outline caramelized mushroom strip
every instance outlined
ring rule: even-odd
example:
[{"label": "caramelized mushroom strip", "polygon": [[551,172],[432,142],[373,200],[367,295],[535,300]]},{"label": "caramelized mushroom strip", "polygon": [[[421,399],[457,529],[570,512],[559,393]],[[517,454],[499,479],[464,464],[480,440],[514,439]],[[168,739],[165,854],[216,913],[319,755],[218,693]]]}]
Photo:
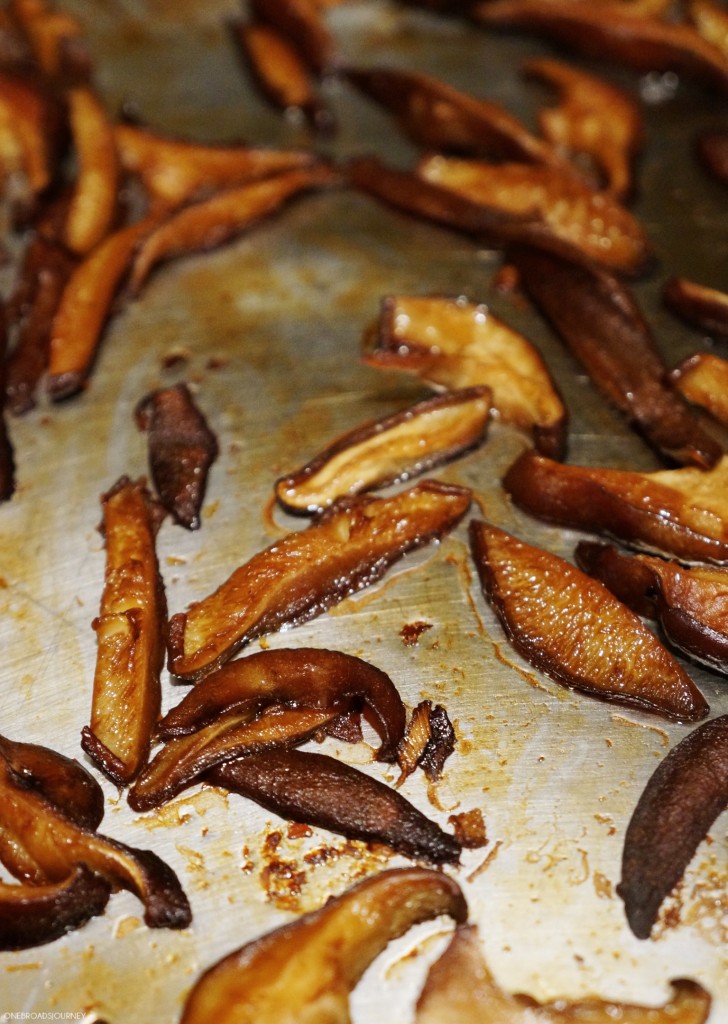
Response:
[{"label": "caramelized mushroom strip", "polygon": [[721,51],[728,61],[728,13],[724,7],[710,0],[689,0],[687,7],[687,14],[701,37]]},{"label": "caramelized mushroom strip", "polygon": [[39,83],[37,79],[0,71],[0,176],[21,172],[25,177],[31,200],[36,199],[58,178],[62,146],[66,136],[66,123],[63,108],[54,94]]},{"label": "caramelized mushroom strip", "polygon": [[287,535],[240,567],[212,594],[171,618],[169,640],[169,670],[183,679],[197,680],[220,666],[247,642],[272,631],[309,620],[350,595],[374,583],[406,553],[444,536],[461,520],[470,506],[471,492],[466,489],[429,480],[389,498],[357,497],[338,501],[304,529]]},{"label": "caramelized mushroom strip", "polygon": [[113,313],[113,304],[125,275],[129,270],[134,250],[144,235],[149,232],[157,221],[156,215],[152,214],[146,218],[112,233],[78,264],[64,288],[51,330],[47,389],[53,401],[64,399],[78,392],[84,385],[90,372],[100,344],[104,326]]},{"label": "caramelized mushroom strip", "polygon": [[413,373],[434,387],[457,388],[484,385],[491,389],[494,412],[503,422],[531,432],[537,449],[549,457],[560,458],[565,454],[568,428],[568,414],[555,383],[539,351],[524,336],[493,315],[485,305],[441,296],[398,296],[386,296],[382,301],[379,319],[366,341],[374,344],[364,355],[364,361],[370,365]]},{"label": "caramelized mushroom strip", "polygon": [[289,41],[316,76],[322,76],[335,70],[337,62],[334,40],[325,22],[321,10],[307,0],[250,0],[250,12],[256,21],[273,26],[277,30]]},{"label": "caramelized mushroom strip", "polygon": [[14,448],[7,427],[5,409],[7,384],[6,379],[7,321],[4,307],[0,306],[0,502],[10,500],[15,491],[15,463]]},{"label": "caramelized mushroom strip", "polygon": [[257,753],[270,747],[300,744],[325,731],[327,727],[348,705],[344,704],[323,709],[290,708],[280,705],[270,705],[256,718],[256,708],[243,707],[225,712],[214,721],[193,733],[172,738],[160,749],[129,791],[128,802],[134,811],[147,811],[166,803],[188,786],[198,781],[210,769],[229,760],[251,753]]},{"label": "caramelized mushroom strip", "polygon": [[721,445],[705,431],[687,402],[670,381],[668,368],[658,348],[656,341],[631,292],[617,277],[602,270],[581,265],[535,249],[518,249],[512,255],[523,287],[557,332],[568,349],[586,370],[595,386],[637,429],[665,460],[707,468],[714,465],[722,455]]},{"label": "caramelized mushroom strip", "polygon": [[130,847],[76,824],[40,794],[28,788],[22,777],[15,772],[0,751],[0,832],[4,844],[11,842],[23,853],[28,864],[28,871],[21,880],[39,884],[66,880],[79,865],[84,865],[91,871],[102,876],[114,886],[128,889],[140,899],[145,909],[144,919],[149,927],[184,928],[191,922],[190,908],[176,876],[170,867],[152,852]]},{"label": "caramelized mushroom strip", "polygon": [[435,864],[457,863],[461,847],[453,836],[446,833],[395,790],[361,771],[335,758],[322,754],[292,749],[276,749],[227,762],[208,774],[207,781],[253,800],[287,820],[323,828],[352,839],[385,844],[405,856],[423,859]]},{"label": "caramelized mushroom strip", "polygon": [[363,705],[365,713],[382,740],[377,756],[379,761],[392,761],[404,733],[406,713],[398,692],[389,676],[364,660],[338,651],[304,647],[262,650],[227,664],[194,687],[179,704],[168,712],[159,724],[158,736],[163,739],[190,734],[213,722],[220,715],[234,708],[275,703],[322,709],[353,702],[356,707]]},{"label": "caramelized mushroom strip", "polygon": [[722,131],[703,131],[698,137],[696,144],[696,152],[700,161],[713,177],[723,184],[728,184],[728,132]]},{"label": "caramelized mushroom strip", "polygon": [[688,323],[697,328],[721,339],[728,339],[728,293],[706,286],[683,277],[673,277],[666,283],[663,293],[663,299],[667,307]]},{"label": "caramelized mushroom strip", "polygon": [[413,867],[383,871],[365,879],[314,911],[241,947],[208,969],[198,980],[187,997],[180,1024],[206,1024],[213,1019],[220,1024],[300,1024],[305,1021],[349,1021],[348,997],[370,964],[392,940],[406,933],[413,925],[446,914],[459,923],[467,918],[467,904],[457,883],[439,871]]},{"label": "caramelized mushroom strip", "polygon": [[122,165],[126,171],[138,175],[150,195],[168,206],[176,206],[202,196],[209,192],[247,183],[291,170],[310,166],[315,159],[311,154],[302,150],[271,149],[242,145],[232,146],[208,145],[167,137],[142,127],[121,123],[114,126],[115,139]]},{"label": "caramelized mushroom strip", "polygon": [[712,1001],[710,996],[698,983],[683,979],[672,982],[672,996],[663,1006],[645,1006],[595,998],[573,1002],[562,999],[547,1003],[538,1003],[527,995],[505,993],[497,983],[484,960],[476,926],[461,925],[457,928],[449,945],[430,969],[423,989],[417,1001],[415,1024],[450,1024],[453,1020],[461,1024],[496,1024],[611,1024],[615,1021],[625,1024],[704,1024],[708,1017]]},{"label": "caramelized mushroom strip", "polygon": [[567,465],[526,452],[515,461],[504,477],[504,487],[518,506],[531,514],[549,522],[614,538],[630,546],[674,557],[682,561],[728,564],[728,509],[726,501],[728,482],[728,458],[724,457],[711,471],[691,467],[648,473]]},{"label": "caramelized mushroom strip", "polygon": [[203,503],[209,471],[218,454],[218,443],[204,416],[197,406],[187,385],[182,383],[173,387],[158,389],[142,399],[136,408],[136,423],[148,433],[149,464],[155,489],[163,506],[179,524],[190,530],[199,529],[201,508]]},{"label": "caramelized mushroom strip", "polygon": [[45,0],[10,0],[9,7],[11,14],[28,40],[35,59],[44,75],[62,87],[89,80],[92,72],[92,63],[80,23],[74,15],[58,8]]},{"label": "caramelized mushroom strip", "polygon": [[0,735],[0,752],[6,759],[10,767],[28,787],[38,792],[79,826],[92,830],[99,828],[104,814],[104,794],[98,782],[77,760],[69,758],[45,746],[12,740]]},{"label": "caramelized mushroom strip", "polygon": [[0,883],[0,950],[5,951],[31,948],[50,942],[83,925],[91,918],[104,912],[111,892],[108,882],[82,865],[72,870],[68,877],[59,881],[38,885]]},{"label": "caramelized mushroom strip", "polygon": [[346,78],[363,93],[393,114],[401,130],[417,144],[430,149],[449,151],[469,155],[548,164],[564,164],[552,147],[529,132],[519,120],[498,104],[463,93],[437,78],[418,71],[384,67],[375,69],[349,68],[345,71]]},{"label": "caramelized mushroom strip", "polygon": [[554,41],[581,55],[603,61],[611,61],[639,72],[675,72],[695,79],[724,92],[728,92],[728,65],[720,49],[708,42],[690,25],[631,14],[627,3],[620,2],[588,3],[575,3],[570,0],[487,0],[473,5],[471,15],[480,24],[490,28],[517,29]]},{"label": "caramelized mushroom strip", "polygon": [[377,421],[371,421],[344,434],[302,467],[277,481],[275,487],[276,497],[283,508],[294,513],[314,513],[330,506],[338,498],[410,479],[459,456],[483,443],[485,439],[491,411],[491,390],[487,387],[479,386],[445,393],[428,399]]},{"label": "caramelized mushroom strip", "polygon": [[606,700],[622,703],[678,721],[694,721],[704,717],[710,708],[689,676],[637,616],[611,594],[606,587],[566,561],[538,547],[528,545],[496,527],[481,521],[472,521],[470,528],[472,552],[484,593],[496,613],[510,642],[523,658],[561,684]]},{"label": "caramelized mushroom strip", "polygon": [[336,181],[336,174],[326,165],[319,164],[304,168],[297,168],[268,178],[218,192],[209,198],[195,202],[171,214],[142,240],[134,259],[128,288],[132,294],[137,294],[154,267],[162,262],[194,252],[208,250],[219,246],[240,234],[263,218],[277,211],[287,202],[304,191],[332,184]]},{"label": "caramelized mushroom strip", "polygon": [[298,110],[314,128],[324,129],[331,127],[331,115],[321,100],[310,70],[301,57],[297,48],[290,43],[286,37],[271,25],[238,18],[228,22],[234,40],[260,92],[273,107],[281,111]]},{"label": "caramelized mushroom strip", "polygon": [[724,673],[728,673],[728,569],[710,566],[685,567],[676,562],[645,555],[627,556],[607,545],[581,542],[576,549],[577,563],[588,573],[601,581],[620,599],[636,612],[658,620],[669,643],[690,657]]},{"label": "caramelized mushroom strip", "polygon": [[477,206],[500,214],[502,222],[494,225],[493,234],[498,241],[532,245],[586,263],[595,263],[616,272],[635,275],[644,271],[652,256],[650,242],[640,222],[609,193],[592,189],[576,173],[551,166],[519,163],[490,163],[444,156],[438,154],[422,158],[416,171],[423,180],[460,196]]},{"label": "caramelized mushroom strip", "polygon": [[702,725],[671,749],[649,780],[636,806],[626,832],[622,863],[622,876],[617,890],[624,902],[628,923],[637,938],[648,939],[663,902],[676,886],[712,824],[728,803],[728,715],[722,715]]},{"label": "caramelized mushroom strip", "polygon": [[155,539],[163,514],[142,483],[123,477],[103,498],[103,529],[106,545],[105,581],[99,616],[94,622],[98,647],[94,679],[90,726],[83,728],[82,747],[108,777],[121,786],[130,782],[147,762],[153,731],[159,716],[161,701],[160,674],[164,664],[166,636],[166,602],[155,549]]},{"label": "caramelized mushroom strip", "polygon": [[61,246],[47,240],[40,233],[30,242],[21,275],[32,280],[32,289],[27,308],[23,308],[17,338],[7,361],[5,389],[7,408],[16,415],[23,414],[35,406],[37,390],[48,366],[52,323],[66,285],[76,263],[75,259]]},{"label": "caramelized mushroom strip", "polygon": [[728,425],[728,360],[707,352],[699,352],[681,362],[672,372],[671,376],[677,389],[688,401],[705,409],[719,422]]},{"label": "caramelized mushroom strip", "polygon": [[455,745],[455,733],[445,708],[441,705],[432,706],[432,700],[423,700],[414,708],[404,736],[398,750],[397,758],[401,773],[396,785],[400,785],[420,765],[430,781],[435,783],[440,777],[446,760],[453,753]]},{"label": "caramelized mushroom strip", "polygon": [[62,240],[70,250],[80,256],[86,255],[109,233],[116,221],[119,213],[120,168],[112,125],[102,103],[90,87],[78,87],[67,91],[70,123],[77,167],[72,194]]},{"label": "caramelized mushroom strip", "polygon": [[547,58],[534,58],[525,63],[523,69],[526,75],[539,79],[559,90],[561,103],[557,106],[543,110],[539,113],[539,125],[543,134],[557,150],[562,149],[574,154],[588,156],[601,174],[609,191],[623,201],[633,193],[633,163],[643,143],[644,131],[642,112],[636,100],[614,85],[558,60]]}]

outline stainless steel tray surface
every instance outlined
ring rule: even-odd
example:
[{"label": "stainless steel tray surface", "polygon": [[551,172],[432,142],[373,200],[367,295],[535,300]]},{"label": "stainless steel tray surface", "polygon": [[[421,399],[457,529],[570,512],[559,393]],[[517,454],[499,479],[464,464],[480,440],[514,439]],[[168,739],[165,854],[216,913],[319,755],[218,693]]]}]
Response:
[{"label": "stainless steel tray surface", "polygon": [[[349,189],[304,197],[223,249],[166,264],[110,324],[90,385],[82,395],[56,407],[46,403],[10,424],[18,461],[18,493],[0,511],[1,732],[82,758],[79,735],[88,720],[96,646],[93,629],[105,573],[99,498],[120,476],[146,473],[146,439],[132,419],[135,403],[154,387],[187,379],[220,442],[220,457],[212,470],[201,530],[189,534],[167,521],[158,540],[171,613],[206,595],[252,554],[302,523],[273,508],[272,483],[354,424],[404,407],[426,392],[417,382],[368,368],[360,360],[361,337],[385,294],[438,292],[481,300],[539,346],[561,387],[571,414],[570,462],[655,469],[654,457],[604,402],[527,302],[499,293],[492,283],[502,256],[454,233],[401,215]],[[446,704],[459,742],[434,795],[413,775],[402,792],[445,827],[451,813],[481,808],[490,843],[467,852],[453,873],[463,887],[489,964],[502,987],[544,999],[596,996],[660,1004],[673,977],[695,977],[714,995],[711,1024],[728,1021],[728,817],[720,817],[687,872],[672,920],[646,942],[630,934],[616,887],[626,824],[647,778],[687,728],[570,692],[535,672],[514,654],[478,588],[463,526],[443,542],[408,557],[378,585],[309,623],[266,639],[269,646],[330,646],[365,658],[390,673],[410,708],[425,696]],[[407,861],[322,832],[295,838],[282,820],[239,798],[195,786],[157,814],[136,815],[106,782],[108,806],[102,832],[158,853],[176,869],[193,905],[194,923],[185,932],[148,931],[135,898],[116,893],[104,915],[52,945],[0,957],[0,1014],[65,1014],[117,1024],[172,1024],[199,972],[222,955],[337,893],[368,872]],[[415,154],[384,112],[338,80],[323,86],[340,128],[330,140],[313,140],[303,126],[264,105],[236,60],[224,21],[241,10],[234,1],[69,0],[64,6],[81,17],[95,61],[97,86],[112,112],[131,102],[150,125],[168,133],[211,142],[241,140],[275,146],[311,145],[337,161],[370,151],[405,167]],[[727,191],[696,166],[691,146],[697,131],[725,119],[725,100],[686,80],[661,102],[645,105],[647,136],[634,206],[656,247],[658,265],[633,287],[671,365],[706,342],[663,310],[659,293],[667,276],[678,273],[724,289],[728,242]],[[556,51],[526,36],[497,35],[383,0],[332,7],[327,15],[341,51],[351,64],[417,67],[506,106],[534,128],[535,111],[551,97],[519,74],[524,58]],[[428,966],[443,947],[451,925],[435,920],[392,944],[370,969],[351,1000],[355,1024],[408,1024]],[[499,480],[528,439],[496,422],[485,446],[437,474],[472,488],[482,514],[518,535],[571,559],[579,535],[540,524],[509,505]],[[394,771],[371,760],[371,748],[328,741],[324,748],[392,782]],[[690,666],[715,715],[728,711],[726,680]],[[612,66],[580,64],[634,91],[645,90],[645,79]],[[415,621],[431,625],[414,646],[404,644],[401,630]],[[164,674],[165,709],[182,695]]]}]

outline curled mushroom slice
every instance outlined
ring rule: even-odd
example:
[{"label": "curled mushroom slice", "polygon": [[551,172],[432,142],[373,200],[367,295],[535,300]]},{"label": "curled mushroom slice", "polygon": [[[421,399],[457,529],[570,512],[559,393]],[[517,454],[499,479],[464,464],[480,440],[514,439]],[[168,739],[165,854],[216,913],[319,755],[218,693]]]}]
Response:
[{"label": "curled mushroom slice", "polygon": [[0,173],[4,177],[10,174],[21,173],[27,185],[31,204],[57,179],[62,149],[66,136],[66,123],[65,110],[54,93],[39,83],[38,79],[6,72],[0,72]]},{"label": "curled mushroom slice", "polygon": [[219,715],[233,708],[278,703],[321,709],[351,702],[364,706],[364,711],[381,738],[382,743],[377,756],[382,761],[392,761],[404,733],[406,713],[398,692],[389,676],[366,661],[339,651],[301,647],[263,650],[229,663],[199,683],[159,722],[158,735],[163,739],[189,734],[217,719]]},{"label": "curled mushroom slice", "polygon": [[136,811],[147,811],[168,801],[216,765],[248,753],[256,753],[269,747],[303,743],[324,730],[346,706],[320,709],[302,708],[298,710],[275,705],[265,710],[258,718],[254,718],[255,710],[248,707],[228,711],[209,724],[190,734],[172,738],[158,752],[137,779],[128,794],[129,805]]},{"label": "curled mushroom slice", "polygon": [[63,241],[72,252],[81,255],[88,253],[109,233],[119,213],[120,168],[112,126],[103,104],[92,89],[86,86],[67,90],[70,125],[77,166],[73,189],[63,233]]},{"label": "curled mushroom slice", "polygon": [[681,362],[672,372],[671,376],[676,387],[687,400],[706,409],[714,418],[724,424],[728,425],[728,361],[712,353],[699,352]]},{"label": "curled mushroom slice", "polygon": [[446,710],[441,704],[433,707],[431,699],[422,700],[414,709],[397,753],[397,758],[401,773],[397,783],[399,786],[419,765],[432,783],[440,778],[446,759],[453,753],[455,746],[455,733]]},{"label": "curled mushroom slice", "polygon": [[0,883],[0,950],[21,950],[48,943],[81,926],[92,917],[102,913],[107,905],[111,889],[108,882],[82,865],[74,869],[66,879],[41,885]]},{"label": "curled mushroom slice", "polygon": [[602,79],[560,61],[548,58],[535,58],[526,62],[523,70],[529,76],[537,78],[558,89],[561,97],[560,105],[540,111],[538,126],[553,146],[571,153],[589,157],[601,173],[610,192],[623,200],[632,194],[634,160],[642,145],[644,132],[642,112],[637,102],[624,91]]},{"label": "curled mushroom slice", "polygon": [[105,580],[99,616],[94,621],[97,643],[90,725],[82,731],[82,746],[100,768],[118,785],[125,785],[134,779],[148,759],[152,734],[160,713],[161,699],[160,674],[164,664],[166,637],[166,601],[155,549],[155,539],[163,514],[148,492],[143,482],[122,477],[103,497],[103,530],[106,547]]},{"label": "curled mushroom slice", "polygon": [[179,524],[191,530],[199,528],[201,508],[204,498],[209,470],[218,455],[218,443],[203,414],[197,406],[188,386],[182,383],[172,387],[158,389],[143,398],[135,409],[137,425],[148,433],[149,460],[152,479],[161,503]]},{"label": "curled mushroom slice", "polygon": [[104,794],[98,782],[76,759],[69,758],[50,748],[36,744],[12,740],[0,735],[0,751],[14,772],[30,788],[40,793],[79,826],[94,830],[100,825],[104,814]]},{"label": "curled mushroom slice", "polygon": [[472,497],[469,490],[428,480],[389,498],[358,497],[339,500],[304,529],[287,535],[240,567],[215,592],[170,619],[169,648],[169,670],[183,679],[196,680],[220,666],[247,642],[272,631],[309,620],[355,592],[377,581],[402,555],[447,534],[467,512]]},{"label": "curled mushroom slice", "polygon": [[404,934],[415,924],[446,914],[459,923],[467,917],[467,904],[457,883],[437,870],[411,867],[380,872],[355,885],[320,908],[238,949],[207,970],[196,982],[185,1003],[181,1024],[200,1024],[214,1020],[222,1024],[299,1024],[303,1021],[325,1020],[345,1022],[349,1020],[348,996],[370,964],[390,941]]},{"label": "curled mushroom slice", "polygon": [[598,268],[584,266],[539,250],[518,248],[511,255],[525,290],[556,330],[567,348],[582,365],[601,394],[625,415],[658,453],[671,462],[708,467],[714,465],[722,455],[722,447],[701,425],[690,406],[670,381],[668,368],[650,328],[630,290],[614,275]]},{"label": "curled mushroom slice", "polygon": [[338,62],[336,57],[334,39],[327,26],[320,9],[306,0],[251,0],[250,11],[256,21],[273,26],[288,40],[315,74],[321,76],[333,71]]},{"label": "curled mushroom slice", "polygon": [[502,241],[527,243],[581,261],[593,262],[617,272],[635,275],[643,272],[651,258],[651,245],[640,222],[609,193],[592,189],[574,172],[547,165],[515,163],[490,163],[435,154],[422,159],[417,166],[417,174],[431,184],[452,192],[476,205],[499,213],[503,220],[492,228],[494,237]]},{"label": "curled mushroom slice", "polygon": [[51,328],[47,389],[52,401],[64,399],[78,392],[84,385],[89,375],[98,350],[106,323],[113,313],[113,305],[124,278],[130,266],[134,250],[143,236],[151,229],[158,219],[154,213],[145,218],[113,232],[80,262],[71,275],[63,291]]},{"label": "curled mushroom slice", "polygon": [[622,2],[576,3],[571,0],[486,0],[473,5],[471,15],[479,24],[492,28],[517,29],[550,39],[581,55],[603,61],[612,61],[640,72],[674,72],[688,76],[724,92],[728,91],[728,66],[720,49],[703,38],[692,25],[629,13],[630,5]]},{"label": "curled mushroom slice", "polygon": [[297,49],[284,35],[271,25],[239,18],[230,20],[229,26],[233,39],[240,51],[260,92],[279,111],[299,111],[313,127],[322,130],[332,128],[332,115],[321,100],[312,73]]},{"label": "curled mushroom slice", "polygon": [[679,881],[712,824],[728,803],[728,714],[705,723],[673,747],[650,778],[636,806],[626,831],[622,862],[622,875],[617,890],[624,902],[628,923],[637,938],[648,939],[659,915],[660,907]]},{"label": "curled mushroom slice", "polygon": [[196,201],[169,215],[142,240],[135,255],[128,286],[131,293],[136,295],[154,267],[160,263],[190,253],[215,248],[235,237],[263,218],[275,212],[295,196],[309,189],[330,185],[336,181],[336,175],[327,165],[317,164],[310,167],[292,169],[262,180],[219,191],[209,198]]},{"label": "curled mushroom slice", "polygon": [[417,476],[478,446],[485,440],[491,409],[491,390],[481,386],[452,391],[425,400],[377,421],[371,421],[344,434],[301,468],[277,481],[274,489],[279,503],[288,511],[296,513],[313,513],[329,506],[338,498],[359,493]]},{"label": "curled mushroom slice", "polygon": [[688,323],[697,328],[721,339],[728,338],[728,293],[699,283],[684,277],[677,276],[672,278],[667,282],[663,291],[663,299],[667,307]]},{"label": "curled mushroom slice", "polygon": [[149,927],[184,928],[190,923],[191,915],[188,901],[173,870],[153,852],[132,848],[75,823],[39,793],[29,788],[0,751],[0,834],[5,842],[12,842],[25,858],[27,869],[21,880],[37,884],[62,881],[70,876],[78,865],[84,865],[92,872],[100,875],[114,887],[128,889],[140,899],[145,909],[144,919]]},{"label": "curled mushroom slice", "polygon": [[599,579],[621,600],[639,614],[657,619],[669,643],[691,657],[724,673],[728,673],[728,569],[711,566],[685,567],[676,562],[645,555],[625,556],[609,545],[581,542],[576,549],[577,562],[586,572]]},{"label": "curled mushroom slice", "polygon": [[148,192],[156,199],[173,207],[199,197],[210,191],[230,187],[310,165],[315,160],[311,154],[302,150],[271,149],[262,147],[242,145],[208,145],[165,136],[146,128],[131,124],[121,123],[114,126],[114,135],[122,165],[126,171],[138,175]]},{"label": "curled mushroom slice", "polygon": [[533,515],[552,523],[611,537],[630,546],[675,557],[681,561],[728,564],[728,509],[726,502],[728,479],[728,458],[724,457],[712,470],[702,470],[691,467],[647,473],[633,471],[566,465],[525,451],[510,467],[504,478],[504,487],[518,506]]},{"label": "curled mushroom slice", "polygon": [[524,543],[499,528],[481,521],[472,521],[470,530],[472,552],[484,594],[489,600],[514,648],[530,663],[561,684],[606,700],[622,703],[678,721],[694,721],[704,717],[710,708],[689,676],[638,617],[612,595],[606,587],[566,561],[541,548]]},{"label": "curled mushroom slice", "polygon": [[458,862],[461,847],[457,840],[424,815],[396,790],[359,770],[335,758],[320,753],[290,749],[276,749],[227,762],[209,773],[207,781],[251,799],[286,819],[323,828],[352,839],[381,843],[404,855],[438,864]]},{"label": "curled mushroom slice", "polygon": [[484,156],[538,163],[562,163],[548,144],[530,133],[522,123],[499,104],[461,92],[443,81],[419,71],[382,67],[373,69],[349,68],[345,70],[345,77],[363,93],[390,111],[395,117],[400,128],[417,144],[431,149],[457,152],[473,156]]},{"label": "curled mushroom slice", "polygon": [[496,1024],[611,1024],[615,1021],[625,1024],[704,1024],[708,1017],[712,1001],[710,995],[696,982],[682,979],[672,982],[672,997],[662,1006],[647,1006],[594,998],[580,1001],[557,1000],[547,1003],[539,1003],[527,995],[507,993],[497,984],[484,959],[476,926],[461,925],[456,930],[450,943],[438,960],[431,967],[416,1006],[415,1024],[450,1024],[453,1020],[461,1024]]},{"label": "curled mushroom slice", "polygon": [[555,458],[563,457],[567,442],[568,414],[554,380],[540,353],[528,339],[493,314],[486,305],[442,296],[417,296],[395,295],[382,299],[379,319],[365,340],[368,346],[363,359],[370,365],[413,373],[434,387],[459,388],[480,385],[490,387],[495,415],[505,423],[530,431],[538,451]]}]

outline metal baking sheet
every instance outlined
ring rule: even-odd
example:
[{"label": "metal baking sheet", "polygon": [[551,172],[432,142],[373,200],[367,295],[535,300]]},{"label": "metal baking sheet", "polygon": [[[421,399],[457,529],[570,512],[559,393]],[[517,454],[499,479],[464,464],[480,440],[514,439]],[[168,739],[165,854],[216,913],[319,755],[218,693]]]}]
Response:
[{"label": "metal baking sheet", "polygon": [[[572,418],[569,459],[575,463],[657,469],[652,456],[602,400],[526,302],[500,295],[492,284],[501,256],[447,231],[402,216],[344,189],[305,198],[221,250],[167,264],[111,323],[89,389],[63,406],[42,405],[10,426],[18,460],[18,494],[0,510],[1,731],[81,758],[79,733],[88,720],[95,651],[91,622],[98,609],[104,570],[99,497],[120,475],[146,472],[146,440],[133,423],[133,407],[152,387],[189,380],[220,441],[221,455],[212,471],[202,529],[192,535],[166,522],[158,542],[171,612],[210,592],[238,565],[281,534],[302,525],[272,508],[272,483],[344,430],[366,419],[399,409],[424,393],[415,382],[361,365],[360,341],[384,294],[442,292],[480,300],[539,345],[563,389]],[[412,777],[402,792],[442,824],[455,811],[482,809],[490,841],[485,849],[466,852],[454,874],[463,887],[489,964],[502,987],[544,999],[594,996],[657,1003],[666,999],[669,979],[689,975],[704,984],[715,998],[711,1024],[728,1021],[728,817],[720,817],[691,865],[670,919],[647,943],[630,935],[616,891],[625,826],[647,778],[686,728],[573,694],[531,670],[511,650],[477,587],[462,528],[441,544],[409,557],[380,584],[306,625],[267,639],[266,644],[331,646],[368,659],[391,674],[409,707],[429,696],[447,705],[460,742],[434,795]],[[105,915],[50,946],[0,957],[0,1015],[172,1024],[201,969],[241,944],[311,908],[372,870],[407,862],[321,832],[295,839],[281,820],[242,800],[197,786],[156,814],[136,815],[107,783],[108,806],[102,832],[134,845],[154,849],[176,869],[193,905],[194,925],[182,932],[147,930],[133,896],[115,894]],[[415,154],[382,111],[335,80],[324,87],[340,128],[332,140],[316,142],[298,122],[273,113],[257,96],[236,60],[224,23],[238,3],[149,0],[70,0],[64,5],[82,19],[96,64],[97,85],[113,113],[125,102],[159,130],[206,141],[245,140],[268,145],[313,145],[336,160],[371,151],[404,166]],[[635,206],[656,247],[658,265],[635,289],[671,364],[705,343],[662,309],[658,293],[668,274],[679,273],[724,289],[728,238],[725,191],[694,163],[691,142],[699,129],[721,122],[726,101],[689,82],[644,78],[606,66],[582,65],[653,99],[645,105],[647,136]],[[342,53],[352,63],[418,67],[503,104],[533,127],[536,108],[550,98],[519,75],[523,58],[554,51],[526,37],[492,35],[416,10],[375,0],[332,7],[327,16]],[[427,968],[447,940],[448,922],[422,924],[389,947],[368,972],[352,998],[354,1022],[408,1024]],[[494,424],[487,445],[438,475],[472,487],[482,513],[518,535],[570,558],[578,535],[537,523],[508,505],[498,485],[504,470],[528,442],[516,432]],[[716,714],[728,711],[726,682],[713,673],[690,667]],[[327,749],[391,781],[392,769],[371,762],[371,747],[327,743]],[[413,647],[403,642],[403,628],[417,621],[431,626]],[[165,675],[165,708],[182,696]]]}]

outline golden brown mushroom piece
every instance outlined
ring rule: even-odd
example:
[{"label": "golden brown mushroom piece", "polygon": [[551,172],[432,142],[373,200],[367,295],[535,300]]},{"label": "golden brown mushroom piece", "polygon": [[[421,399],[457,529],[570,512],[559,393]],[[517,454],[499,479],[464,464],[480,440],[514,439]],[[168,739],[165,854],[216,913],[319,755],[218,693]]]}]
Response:
[{"label": "golden brown mushroom piece", "polygon": [[312,1024],[325,1021],[345,1023],[349,1020],[348,996],[367,968],[390,941],[406,933],[415,924],[446,914],[459,923],[467,919],[466,901],[457,883],[440,872],[421,868],[404,868],[381,872],[362,881],[317,910],[250,943],[208,968],[188,994],[180,1024],[208,1024],[212,1020],[222,1024]]},{"label": "golden brown mushroom piece", "polygon": [[623,900],[630,929],[640,939],[649,938],[663,902],[677,884],[712,824],[728,803],[728,715],[722,715],[702,725],[673,747],[651,776],[636,806],[626,831],[622,862],[622,875],[617,891]]},{"label": "golden brown mushroom piece", "polygon": [[672,996],[663,1006],[644,1006],[594,998],[574,1002],[563,999],[541,1004],[527,995],[506,993],[498,985],[483,958],[476,926],[462,924],[456,930],[448,947],[431,968],[417,1003],[415,1024],[516,1024],[613,1024],[616,1020],[623,1024],[702,1024],[707,1020],[712,1001],[710,995],[695,982],[682,980],[672,982]]},{"label": "golden brown mushroom piece", "polygon": [[511,466],[504,477],[505,489],[520,508],[537,517],[556,524],[614,538],[630,546],[674,557],[687,563],[702,562],[728,565],[728,457],[724,457],[712,470],[689,467],[648,473],[626,470],[567,465],[525,451]]},{"label": "golden brown mushroom piece", "polygon": [[267,633],[311,619],[348,596],[377,581],[405,553],[444,536],[463,518],[472,500],[470,490],[425,479],[421,484],[388,498],[357,497],[338,501],[303,530],[288,534],[238,568],[217,590],[170,619],[169,646],[169,669],[177,676],[194,682],[229,660],[242,645]]},{"label": "golden brown mushroom piece", "polygon": [[728,295],[725,291],[705,285],[682,276],[674,276],[666,282],[663,292],[663,299],[666,306],[690,325],[720,339],[728,338]]},{"label": "golden brown mushroom piece", "polygon": [[497,527],[482,521],[470,522],[471,549],[483,590],[513,646],[527,661],[559,683],[604,700],[624,704],[676,721],[695,721],[705,717],[710,708],[691,678],[646,626],[602,584],[552,553],[521,541]]}]

